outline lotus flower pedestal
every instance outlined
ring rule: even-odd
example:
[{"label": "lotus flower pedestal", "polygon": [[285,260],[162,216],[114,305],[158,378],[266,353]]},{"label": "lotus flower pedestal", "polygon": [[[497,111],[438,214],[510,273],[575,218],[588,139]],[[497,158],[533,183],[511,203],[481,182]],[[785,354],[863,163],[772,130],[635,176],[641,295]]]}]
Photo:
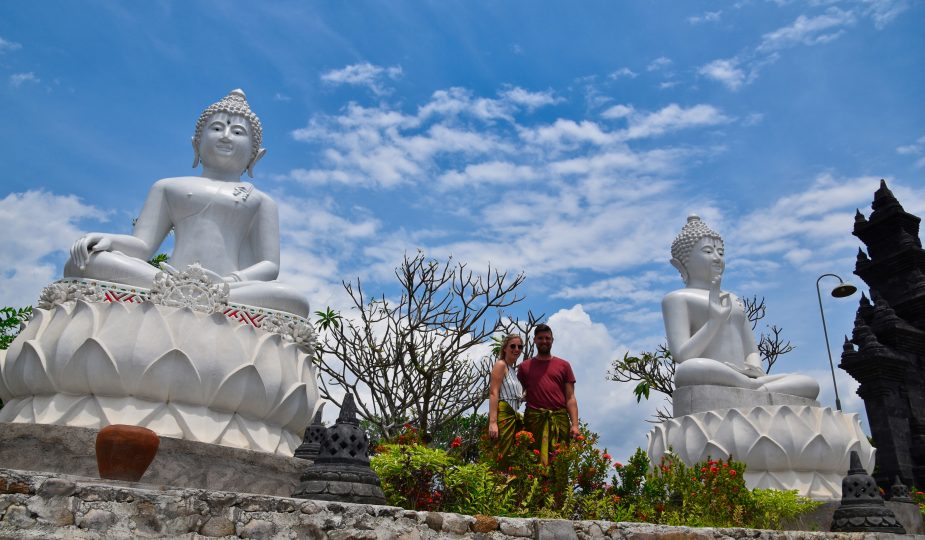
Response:
[{"label": "lotus flower pedestal", "polygon": [[0,399],[4,401],[0,422],[51,424],[99,429],[110,424],[127,424],[149,428],[159,435],[292,457],[318,404],[316,373],[310,361],[313,334],[308,321],[281,313],[227,304],[227,293],[198,275],[177,277],[177,283],[155,285],[155,289],[129,289],[115,284],[85,280],[62,280],[47,288],[33,317],[0,360]]},{"label": "lotus flower pedestal", "polygon": [[[658,425],[648,434],[648,455],[654,463],[669,449],[689,466],[709,458],[717,459],[731,457],[746,464],[745,480],[749,488],[796,490],[802,495],[818,500],[838,500],[842,497],[841,482],[849,468],[850,451],[857,452],[864,467],[871,472],[874,466],[874,451],[861,429],[858,414],[847,414],[819,405],[814,401],[778,394],[713,386],[697,388],[714,404],[738,399],[739,403],[751,401],[750,405],[704,411],[704,399],[690,399],[687,389],[673,396],[677,403],[674,418]],[[679,414],[679,408],[687,414]]]}]

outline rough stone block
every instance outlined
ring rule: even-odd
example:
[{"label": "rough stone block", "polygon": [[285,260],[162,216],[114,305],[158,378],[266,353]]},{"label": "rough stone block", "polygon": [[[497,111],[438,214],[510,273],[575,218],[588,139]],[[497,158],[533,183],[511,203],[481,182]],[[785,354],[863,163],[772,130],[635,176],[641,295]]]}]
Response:
[{"label": "rough stone block", "polygon": [[458,514],[446,513],[443,514],[442,531],[453,534],[457,534],[461,535],[469,532],[469,525],[474,519],[468,516],[463,516]]},{"label": "rough stone block", "polygon": [[562,520],[537,520],[537,540],[578,540],[578,537],[573,522]]},{"label": "rough stone block", "polygon": [[487,533],[498,529],[499,525],[499,521],[495,517],[480,514],[474,515],[474,521],[471,526],[472,531],[478,533]]},{"label": "rough stone block", "polygon": [[502,533],[510,536],[519,537],[533,537],[535,528],[533,520],[514,518],[501,518],[500,521],[499,528]]},{"label": "rough stone block", "polygon": [[258,519],[252,519],[244,525],[240,535],[242,538],[246,538],[260,540],[272,538],[276,533],[277,528],[275,524],[269,521]]},{"label": "rough stone block", "polygon": [[77,524],[79,528],[91,530],[104,533],[116,522],[116,517],[113,512],[97,509],[92,509],[79,519]]},{"label": "rough stone block", "polygon": [[235,525],[232,521],[225,517],[219,516],[210,517],[201,528],[199,532],[200,535],[210,537],[217,537],[230,536],[235,534]]},{"label": "rough stone block", "polygon": [[30,516],[32,515],[25,506],[15,504],[8,507],[3,517],[3,521],[18,529],[23,529],[32,527],[36,524],[36,520]]},{"label": "rough stone block", "polygon": [[37,492],[39,496],[43,497],[64,496],[68,496],[72,494],[76,491],[76,484],[66,480],[58,478],[49,478],[43,482]]}]

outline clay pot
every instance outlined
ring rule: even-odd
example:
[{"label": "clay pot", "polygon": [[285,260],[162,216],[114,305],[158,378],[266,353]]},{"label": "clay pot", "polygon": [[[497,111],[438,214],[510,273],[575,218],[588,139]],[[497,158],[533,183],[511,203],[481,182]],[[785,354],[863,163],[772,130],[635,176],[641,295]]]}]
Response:
[{"label": "clay pot", "polygon": [[139,481],[155,457],[159,444],[159,436],[151,430],[142,427],[127,425],[114,424],[102,428],[96,437],[96,454],[100,478],[135,482]]}]

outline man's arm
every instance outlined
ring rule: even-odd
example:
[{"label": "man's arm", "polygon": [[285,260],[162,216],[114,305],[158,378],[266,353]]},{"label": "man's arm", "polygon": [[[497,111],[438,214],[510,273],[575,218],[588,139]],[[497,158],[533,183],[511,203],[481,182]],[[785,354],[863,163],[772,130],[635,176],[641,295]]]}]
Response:
[{"label": "man's arm", "polygon": [[577,401],[574,392],[574,383],[566,383],[564,389],[566,401],[566,409],[570,417],[571,422],[570,433],[571,437],[576,437],[580,435],[579,424],[579,419]]}]

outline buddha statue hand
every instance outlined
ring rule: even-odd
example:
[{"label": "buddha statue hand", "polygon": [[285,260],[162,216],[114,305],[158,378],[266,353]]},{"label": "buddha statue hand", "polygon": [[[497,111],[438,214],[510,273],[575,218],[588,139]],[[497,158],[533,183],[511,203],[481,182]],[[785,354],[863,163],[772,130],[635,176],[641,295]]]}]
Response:
[{"label": "buddha statue hand", "polygon": [[732,311],[732,304],[730,296],[728,292],[724,292],[720,290],[720,279],[718,276],[713,279],[709,293],[709,314],[710,320],[714,320],[718,323],[724,323],[730,318]]},{"label": "buddha statue hand", "polygon": [[761,367],[749,364],[745,364],[744,366],[737,365],[731,362],[723,362],[724,364],[737,371],[751,378],[757,378],[766,375],[764,371]]},{"label": "buddha statue hand", "polygon": [[70,250],[71,260],[81,269],[85,269],[91,253],[112,250],[112,241],[109,234],[101,233],[90,233],[85,235],[75,242]]}]

